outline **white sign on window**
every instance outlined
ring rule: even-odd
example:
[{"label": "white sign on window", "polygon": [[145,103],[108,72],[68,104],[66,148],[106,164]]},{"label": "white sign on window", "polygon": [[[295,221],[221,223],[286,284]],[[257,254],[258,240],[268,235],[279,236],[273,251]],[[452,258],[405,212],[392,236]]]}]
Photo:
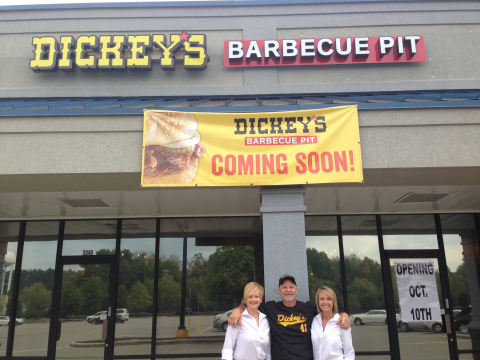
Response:
[{"label": "white sign on window", "polygon": [[433,262],[410,262],[408,263],[394,263],[394,268],[396,276],[399,296],[401,315],[403,322],[442,321],[436,283],[434,264]]}]

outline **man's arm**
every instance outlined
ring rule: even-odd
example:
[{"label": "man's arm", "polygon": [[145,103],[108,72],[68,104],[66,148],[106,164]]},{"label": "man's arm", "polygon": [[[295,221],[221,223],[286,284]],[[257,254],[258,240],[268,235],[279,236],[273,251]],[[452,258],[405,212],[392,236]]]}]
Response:
[{"label": "man's arm", "polygon": [[233,311],[229,317],[228,322],[228,324],[234,326],[232,327],[236,327],[237,323],[241,326],[242,324],[242,319],[241,315],[244,311],[246,309],[246,305],[242,304],[241,304]]},{"label": "man's arm", "polygon": [[345,329],[345,330],[350,328],[351,324],[350,318],[349,318],[348,314],[343,312],[344,313],[339,313],[340,318],[339,319],[336,324],[340,326],[340,328]]},{"label": "man's arm", "polygon": [[[345,330],[350,328],[351,324],[351,322],[348,314],[344,312],[340,313],[339,314],[340,317],[336,324],[340,326],[340,328],[344,329]],[[317,315],[317,308],[315,304],[314,303],[310,303],[313,309],[315,315],[316,313]]]}]

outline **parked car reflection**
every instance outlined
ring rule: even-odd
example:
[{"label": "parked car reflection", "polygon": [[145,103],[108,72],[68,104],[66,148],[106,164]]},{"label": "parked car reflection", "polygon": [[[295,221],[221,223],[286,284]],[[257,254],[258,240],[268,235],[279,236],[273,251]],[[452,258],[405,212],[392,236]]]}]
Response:
[{"label": "parked car reflection", "polygon": [[[10,321],[10,317],[8,316],[0,316],[0,326],[3,325],[8,325]],[[20,325],[24,323],[24,319],[22,318],[16,318],[15,325]]]},{"label": "parked car reflection", "polygon": [[228,325],[228,319],[234,309],[233,309],[217,315],[216,315],[213,322],[213,328],[222,329],[223,331],[227,331]]},{"label": "parked car reflection", "polygon": [[[354,314],[350,316],[351,322],[355,324],[356,325],[361,325],[369,323],[386,323],[387,321],[387,317],[386,310],[380,309],[376,309],[378,310],[371,310],[366,313],[362,314]],[[397,324],[400,320],[400,315],[396,313],[396,316]]]},{"label": "parked car reflection", "polygon": [[100,319],[102,314],[106,314],[106,311],[101,311],[99,312],[98,312],[93,315],[87,316],[86,321],[91,324],[95,325],[96,324],[100,324],[104,321]]},{"label": "parked car reflection", "polygon": [[[185,315],[193,315],[193,310],[190,308],[185,308]],[[181,313],[182,312],[178,311],[173,314],[175,315],[180,315]]]},{"label": "parked car reflection", "polygon": [[472,309],[469,305],[469,307],[462,308],[460,312],[455,315],[454,322],[454,326],[456,331],[463,333],[467,333],[469,332],[468,328],[468,324],[471,322],[472,318]]},{"label": "parked car reflection", "polygon": [[116,310],[116,322],[124,323],[124,322],[129,320],[129,313],[127,309],[125,308],[120,308]]},{"label": "parked car reflection", "polygon": [[405,332],[413,330],[433,330],[434,332],[439,333],[443,332],[443,326],[441,322],[431,321],[408,322],[406,322],[400,321],[398,324],[398,328],[400,332]]},{"label": "parked car reflection", "polygon": [[[99,312],[98,312],[93,315],[87,316],[86,321],[89,323],[94,325],[103,323],[102,314],[104,319],[106,316],[107,311],[101,311]],[[128,310],[124,308],[116,309],[116,313],[115,322],[125,323],[124,322],[129,320],[129,314]]]}]

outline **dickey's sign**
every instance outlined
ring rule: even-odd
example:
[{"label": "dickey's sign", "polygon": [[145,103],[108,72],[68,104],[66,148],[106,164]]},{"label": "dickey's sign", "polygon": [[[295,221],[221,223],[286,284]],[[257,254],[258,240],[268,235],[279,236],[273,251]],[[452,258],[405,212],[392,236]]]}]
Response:
[{"label": "dickey's sign", "polygon": [[362,182],[363,178],[357,106],[343,106],[334,108],[285,112],[257,113],[198,113],[146,110],[144,116],[144,126],[142,186],[237,186],[303,184],[348,182]]},{"label": "dickey's sign", "polygon": [[[30,68],[35,72],[49,72],[57,70],[72,71],[76,68],[83,70],[149,70],[158,59],[159,66],[164,70],[175,70],[175,56],[179,50],[184,50],[183,63],[186,70],[205,70],[210,59],[207,53],[207,40],[205,34],[189,34],[184,31],[180,34],[172,34],[168,37],[164,34],[142,35],[83,35],[76,38],[70,35],[64,35],[57,39],[53,36],[33,37],[34,57],[30,62]],[[272,40],[228,40],[224,42],[224,67],[311,65],[353,64],[366,63],[398,63],[426,61],[425,45],[423,36],[417,35],[401,36],[316,38]],[[159,52],[158,56],[153,54]]]},{"label": "dickey's sign", "polygon": [[276,66],[307,65],[359,64],[364,63],[390,63],[421,62],[426,61],[425,45],[423,36],[415,35],[413,36],[402,36],[392,37],[388,36],[376,37],[358,37],[286,39],[282,40],[229,40],[224,42],[224,67]]},{"label": "dickey's sign", "polygon": [[[188,34],[184,31],[180,34],[171,34],[168,40],[165,34],[144,35],[100,35],[80,36],[76,38],[72,36],[61,36],[59,40],[51,36],[33,37],[32,43],[35,48],[34,52],[35,58],[30,61],[30,69],[36,72],[47,72],[59,69],[65,71],[73,71],[76,67],[82,70],[122,70],[126,69],[137,70],[151,70],[152,64],[152,56],[146,52],[160,52],[158,63],[163,70],[175,70],[175,54],[180,50],[185,50],[183,57],[184,67],[188,70],[204,70],[209,60],[206,49],[206,35],[200,34]],[[153,60],[154,64],[158,60]]]}]

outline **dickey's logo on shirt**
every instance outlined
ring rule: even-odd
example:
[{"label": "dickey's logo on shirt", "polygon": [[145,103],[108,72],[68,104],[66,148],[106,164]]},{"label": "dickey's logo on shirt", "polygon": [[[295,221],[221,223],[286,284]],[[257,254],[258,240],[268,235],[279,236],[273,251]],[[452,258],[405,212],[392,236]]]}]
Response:
[{"label": "dickey's logo on shirt", "polygon": [[285,327],[289,326],[290,325],[301,324],[306,323],[307,319],[301,314],[295,317],[292,313],[290,316],[286,316],[282,314],[278,314],[277,317],[277,323]]}]

